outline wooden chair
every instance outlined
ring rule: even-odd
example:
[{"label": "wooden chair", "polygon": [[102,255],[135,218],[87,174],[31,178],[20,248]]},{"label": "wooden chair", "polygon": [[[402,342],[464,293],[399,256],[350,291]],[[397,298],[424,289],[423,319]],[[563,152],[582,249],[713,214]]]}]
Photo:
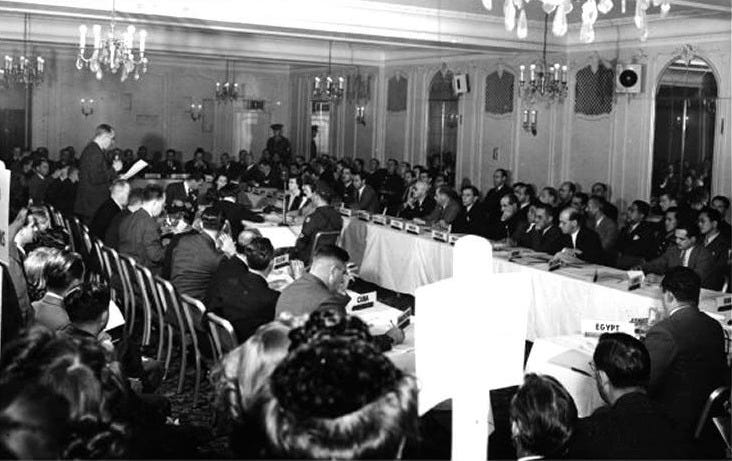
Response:
[{"label": "wooden chair", "polygon": [[312,249],[310,257],[310,261],[311,261],[319,248],[326,245],[337,245],[341,234],[340,231],[319,231],[314,237]]},{"label": "wooden chair", "polygon": [[142,301],[143,323],[143,327],[142,344],[148,346],[151,342],[153,318],[157,321],[158,337],[158,347],[156,357],[159,361],[162,357],[164,340],[164,318],[165,310],[156,287],[154,277],[150,269],[140,264],[135,264],[134,269],[138,288],[140,289],[139,296]]},{"label": "wooden chair", "polygon": [[703,408],[694,433],[694,439],[699,440],[706,426],[711,421],[719,433],[726,446],[727,451],[732,450],[732,446],[730,432],[730,386],[720,386],[711,392]]},{"label": "wooden chair", "polygon": [[211,350],[214,355],[213,359],[218,363],[224,355],[238,346],[238,341],[233,327],[229,321],[220,317],[212,312],[206,312],[207,329],[209,341],[211,345]]},{"label": "wooden chair", "polygon": [[[126,321],[125,330],[128,335],[132,334],[132,327],[134,323],[135,314],[134,309],[134,293],[127,269],[123,264],[117,251],[102,244],[101,249],[102,257],[106,266],[110,273],[110,284],[120,289],[116,296],[115,300],[122,309]],[[119,286],[115,283],[119,280]]]},{"label": "wooden chair", "polygon": [[194,386],[194,399],[193,403],[194,407],[197,405],[199,393],[202,370],[201,364],[202,360],[201,348],[199,347],[198,332],[204,333],[203,325],[206,308],[200,300],[181,293],[181,306],[184,319],[187,323],[188,331],[191,337],[191,341],[194,351],[195,381]]}]

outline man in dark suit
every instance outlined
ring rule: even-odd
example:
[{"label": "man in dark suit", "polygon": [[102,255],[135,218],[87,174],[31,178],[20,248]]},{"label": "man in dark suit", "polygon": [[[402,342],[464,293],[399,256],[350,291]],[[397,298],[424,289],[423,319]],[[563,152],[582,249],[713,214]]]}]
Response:
[{"label": "man in dark suit", "polygon": [[471,185],[463,187],[461,191],[462,206],[457,216],[453,222],[451,231],[454,233],[460,233],[476,235],[483,235],[486,227],[486,218],[485,213],[478,204],[480,194],[477,188]]},{"label": "man in dark suit", "polygon": [[169,212],[184,212],[190,216],[194,215],[199,201],[200,188],[203,183],[203,175],[200,173],[195,173],[183,181],[168,184],[165,191],[166,199],[166,207]]},{"label": "man in dark suit", "polygon": [[729,225],[731,224],[724,219],[730,207],[730,201],[728,197],[720,195],[714,197],[711,201],[711,207],[715,209],[720,213],[721,219],[720,223],[718,227],[723,236],[727,238],[732,243],[732,227]]},{"label": "man in dark suit", "polygon": [[108,159],[105,153],[114,144],[115,134],[111,126],[102,123],[96,129],[94,138],[82,151],[79,168],[79,180],[74,208],[75,213],[80,216],[85,223],[90,223],[94,213],[108,196],[109,187],[123,166],[122,161],[118,159],[112,160]]},{"label": "man in dark suit", "polygon": [[320,180],[312,194],[311,199],[316,209],[305,220],[300,234],[297,239],[295,244],[294,257],[304,262],[306,265],[310,263],[311,254],[317,233],[322,232],[341,231],[343,224],[343,220],[341,216],[330,204],[334,192]]},{"label": "man in dark suit", "polygon": [[243,205],[236,202],[237,197],[239,193],[239,188],[237,184],[230,183],[218,190],[221,198],[214,206],[223,214],[224,219],[228,220],[231,226],[232,236],[238,236],[243,229],[242,220],[254,222],[264,222],[264,218],[260,215],[251,211]]},{"label": "man in dark suit", "polygon": [[206,296],[208,309],[229,321],[233,327],[239,342],[243,343],[262,325],[274,319],[275,309],[280,293],[269,288],[266,278],[272,268],[274,250],[268,238],[253,238],[247,245],[236,244],[236,256],[223,260],[214,274]]},{"label": "man in dark suit", "polygon": [[655,250],[654,229],[653,225],[645,221],[650,211],[650,205],[642,200],[636,200],[631,203],[628,209],[626,226],[621,231],[617,241],[617,249],[619,253],[617,262],[617,266],[622,269],[627,269],[649,260],[653,258]]},{"label": "man in dark suit", "polygon": [[349,259],[348,251],[334,245],[325,245],[316,251],[310,270],[282,291],[276,306],[276,315],[286,312],[296,315],[308,314],[318,309],[329,308],[335,308],[345,314],[345,307],[351,299],[345,292],[348,285],[349,279],[346,266]]},{"label": "man in dark suit", "polygon": [[410,220],[416,218],[423,219],[430,214],[435,207],[436,203],[433,197],[429,196],[428,192],[431,187],[426,182],[418,181],[413,187],[413,191],[402,208],[399,214],[400,217]]},{"label": "man in dark suit", "polygon": [[194,158],[185,163],[185,172],[189,174],[197,173],[203,175],[212,174],[211,168],[204,158],[205,156],[205,150],[199,146],[194,153]]},{"label": "man in dark suit", "polygon": [[460,210],[460,206],[452,196],[453,192],[451,188],[447,186],[440,186],[435,193],[435,199],[436,205],[432,212],[424,219],[428,224],[436,226],[439,228],[447,228],[456,218]]},{"label": "man in dark suit", "polygon": [[531,247],[536,251],[553,255],[560,251],[563,247],[563,236],[562,232],[557,225],[556,209],[544,203],[539,203],[535,205],[535,232]]},{"label": "man in dark suit", "polygon": [[488,225],[494,224],[500,220],[502,214],[500,204],[500,200],[505,194],[513,192],[512,191],[511,187],[507,184],[508,176],[507,170],[500,168],[494,172],[493,177],[494,187],[488,191],[483,201],[483,210],[487,213]]},{"label": "man in dark suit", "polygon": [[267,160],[263,160],[259,162],[260,176],[256,179],[259,187],[269,188],[282,189],[283,185],[278,173],[273,167],[271,163]]},{"label": "man in dark suit", "polygon": [[609,405],[597,409],[591,416],[578,420],[569,450],[569,459],[682,459],[691,457],[692,452],[688,436],[681,433],[674,422],[659,405],[648,397],[647,388],[651,372],[651,359],[648,351],[641,341],[625,333],[605,333],[600,337],[593,355],[595,378],[601,397]]},{"label": "man in dark suit", "polygon": [[501,240],[510,238],[514,236],[517,230],[521,227],[524,222],[518,212],[518,200],[514,194],[510,192],[501,197],[499,202],[501,214],[498,220],[488,225],[488,230],[487,237],[492,240]]},{"label": "man in dark suit", "polygon": [[161,240],[160,226],[156,220],[164,208],[165,200],[165,195],[161,187],[156,185],[148,185],[143,192],[143,203],[140,209],[125,218],[120,222],[119,231],[119,252],[130,255],[139,263],[147,267],[155,274],[159,274],[164,256],[164,251]]},{"label": "man in dark suit", "polygon": [[108,228],[112,223],[117,215],[119,215],[125,208],[128,202],[130,186],[126,180],[116,179],[110,187],[110,197],[102,203],[102,204],[96,211],[89,227],[92,234],[98,238],[103,240],[105,238]]},{"label": "man in dark suit", "polygon": [[352,173],[354,191],[353,192],[353,197],[352,208],[356,210],[363,210],[372,213],[378,212],[379,202],[376,191],[366,183],[361,172]]},{"label": "man in dark suit", "polygon": [[726,365],[723,331],[719,323],[698,309],[701,279],[693,270],[683,267],[677,267],[667,271],[661,283],[662,303],[661,320],[650,328],[644,341],[651,357],[651,369],[649,389],[650,397],[662,405],[688,438],[692,435],[704,404],[711,391],[729,380],[729,371]]},{"label": "man in dark suit", "polygon": [[166,159],[158,165],[157,169],[159,173],[165,176],[169,176],[172,174],[179,174],[184,172],[181,164],[176,158],[177,152],[173,149],[167,149],[166,152]]},{"label": "man in dark suit", "polygon": [[239,153],[240,165],[240,182],[244,184],[257,183],[260,181],[261,175],[258,165],[254,160],[252,155],[245,150],[244,150]]},{"label": "man in dark suit", "polygon": [[615,249],[618,236],[618,228],[616,223],[606,214],[607,202],[601,197],[597,196],[593,196],[589,198],[587,206],[587,213],[588,219],[586,224],[588,228],[596,232],[600,238],[603,250],[605,254],[605,262],[609,265],[616,260]]},{"label": "man in dark suit", "polygon": [[592,185],[591,192],[592,196],[601,197],[605,202],[604,212],[607,217],[616,222],[618,218],[618,210],[616,206],[611,203],[609,196],[609,192],[608,187],[605,183],[598,182]]},{"label": "man in dark suit", "polygon": [[720,213],[715,209],[710,207],[706,207],[699,213],[698,220],[698,224],[700,231],[702,244],[712,255],[714,263],[713,271],[710,277],[709,285],[715,290],[722,290],[724,283],[725,274],[729,277],[730,269],[729,260],[730,240],[720,232],[719,226],[722,221]]},{"label": "man in dark suit", "polygon": [[670,269],[680,266],[687,267],[695,271],[702,281],[702,287],[711,289],[714,284],[714,257],[708,250],[698,243],[700,236],[697,224],[690,221],[678,222],[675,232],[676,246],[670,248],[662,255],[640,266],[645,273],[663,274]]},{"label": "man in dark suit", "polygon": [[601,243],[598,234],[582,225],[582,221],[583,217],[581,213],[572,207],[568,207],[561,211],[559,219],[559,226],[563,234],[561,242],[562,246],[562,250],[555,254],[555,260],[562,261],[568,263],[576,263],[582,261],[595,264],[602,264],[603,260],[603,252]]},{"label": "man in dark suit", "polygon": [[530,207],[535,201],[535,189],[533,185],[521,182],[513,184],[513,191],[518,200],[518,213],[520,221],[529,222],[528,216]]},{"label": "man in dark suit", "polygon": [[182,237],[172,252],[171,267],[171,282],[181,294],[186,294],[207,304],[206,293],[213,276],[223,259],[233,256],[236,252],[233,240],[229,235],[223,234],[219,235],[224,221],[222,215],[214,207],[209,207],[202,212],[201,219],[202,230]]},{"label": "man in dark suit", "polygon": [[238,181],[238,179],[241,173],[239,163],[232,161],[228,153],[225,152],[220,155],[220,165],[216,172],[219,175],[223,175],[232,180]]},{"label": "man in dark suit", "polygon": [[119,251],[119,232],[120,224],[123,219],[141,208],[143,200],[144,189],[140,188],[131,189],[128,195],[127,206],[114,216],[110,221],[103,239],[103,243],[107,246],[116,250]]},{"label": "man in dark suit", "polygon": [[47,191],[51,182],[49,175],[50,168],[48,159],[42,157],[37,159],[33,163],[33,172],[28,181],[29,198],[32,199],[35,205],[43,205],[46,201]]},{"label": "man in dark suit", "polygon": [[562,210],[568,207],[572,206],[572,199],[577,191],[577,187],[573,182],[569,181],[564,181],[560,186],[558,190],[558,198],[559,202],[556,209]]}]

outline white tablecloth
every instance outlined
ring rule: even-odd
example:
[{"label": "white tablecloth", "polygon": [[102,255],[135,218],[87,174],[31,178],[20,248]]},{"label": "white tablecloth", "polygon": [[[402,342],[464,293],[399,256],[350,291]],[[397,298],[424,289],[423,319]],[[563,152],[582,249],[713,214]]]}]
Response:
[{"label": "white tablecloth", "polygon": [[[648,308],[661,306],[660,290],[658,286],[648,285],[634,291],[627,291],[628,280],[618,280],[625,272],[616,269],[594,265],[579,267],[566,267],[553,272],[548,272],[548,263],[528,265],[508,261],[508,254],[496,251],[494,255],[494,271],[499,273],[525,271],[531,274],[529,290],[533,292],[533,303],[529,310],[529,319],[527,327],[527,340],[580,333],[581,318],[614,321],[648,316]],[[382,226],[368,223],[363,260],[360,265],[360,277],[394,291],[413,294],[418,287],[452,277],[453,246],[436,241],[426,234],[416,235]],[[700,308],[715,311],[715,300],[721,293],[702,289]],[[596,271],[601,275],[597,283],[591,282]]]}]

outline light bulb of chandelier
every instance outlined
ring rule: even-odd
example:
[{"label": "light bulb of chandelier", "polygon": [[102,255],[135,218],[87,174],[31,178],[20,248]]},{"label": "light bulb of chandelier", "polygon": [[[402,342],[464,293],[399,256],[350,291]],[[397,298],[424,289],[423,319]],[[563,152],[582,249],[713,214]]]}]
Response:
[{"label": "light bulb of chandelier", "polygon": [[667,15],[670,9],[670,1],[668,0],[664,0],[661,4],[660,8],[661,16],[664,17]]},{"label": "light bulb of chandelier", "polygon": [[552,25],[552,31],[553,35],[560,37],[565,35],[567,33],[568,27],[566,16],[562,8],[557,8],[554,14],[554,17]]},{"label": "light bulb of chandelier", "polygon": [[543,3],[542,8],[542,9],[546,14],[550,14],[554,11],[557,10],[557,5],[555,5],[548,3]]},{"label": "light bulb of chandelier", "polygon": [[512,0],[505,0],[504,7],[504,21],[505,29],[509,32],[513,31],[515,27],[516,23],[516,10]]},{"label": "light bulb of chandelier", "polygon": [[521,10],[517,27],[517,37],[520,39],[524,39],[527,37],[528,31],[527,17],[526,16],[525,9],[521,9]]},{"label": "light bulb of chandelier", "polygon": [[482,0],[482,3],[485,9],[486,8],[488,10],[492,10],[492,0]]},{"label": "light bulb of chandelier", "polygon": [[597,6],[598,11],[602,14],[606,14],[610,11],[611,11],[614,5],[613,4],[612,0],[600,0],[600,1]]},{"label": "light bulb of chandelier", "polygon": [[101,69],[99,69],[96,71],[96,75],[95,75],[97,80],[101,80],[103,75]]}]

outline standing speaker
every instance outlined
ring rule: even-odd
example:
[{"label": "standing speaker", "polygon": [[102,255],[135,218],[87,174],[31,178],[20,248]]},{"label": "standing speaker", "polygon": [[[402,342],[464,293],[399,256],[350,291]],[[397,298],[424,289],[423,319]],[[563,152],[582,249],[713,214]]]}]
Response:
[{"label": "standing speaker", "polygon": [[616,93],[641,93],[642,69],[642,65],[638,64],[627,64],[623,65],[616,65],[615,83]]}]

